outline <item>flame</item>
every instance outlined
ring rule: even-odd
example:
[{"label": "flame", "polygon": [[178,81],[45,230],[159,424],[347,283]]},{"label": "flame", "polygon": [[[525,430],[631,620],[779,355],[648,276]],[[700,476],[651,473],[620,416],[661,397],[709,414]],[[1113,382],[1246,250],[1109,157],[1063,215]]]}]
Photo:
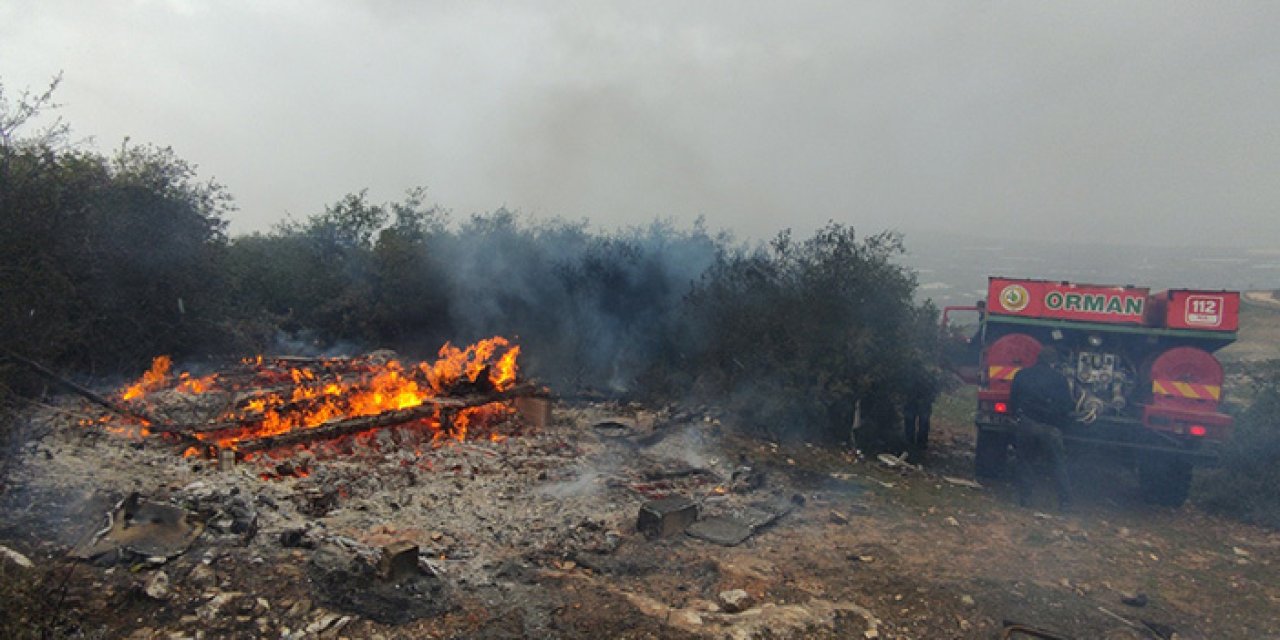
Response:
[{"label": "flame", "polygon": [[144,373],[139,380],[125,390],[122,395],[123,400],[131,400],[140,398],[147,393],[163,387],[168,381],[171,365],[171,358],[167,355],[161,355],[154,358],[150,369]]},{"label": "flame", "polygon": [[213,388],[218,379],[217,373],[198,378],[192,378],[188,372],[182,372],[179,377],[179,383],[176,388],[178,391],[197,395],[205,393]]},{"label": "flame", "polygon": [[[519,347],[497,335],[462,348],[445,343],[435,361],[405,364],[397,360],[382,362],[369,359],[308,360],[308,366],[292,366],[288,359],[272,359],[259,355],[239,361],[249,370],[248,383],[241,377],[219,377],[218,373],[196,378],[185,372],[178,375],[174,391],[197,395],[217,391],[247,392],[293,384],[288,390],[265,392],[241,401],[240,408],[226,411],[215,420],[233,425],[221,431],[193,434],[197,439],[221,448],[237,449],[237,443],[324,425],[328,422],[375,415],[389,411],[419,407],[431,399],[448,393],[459,394],[508,390],[517,382]],[[502,402],[459,410],[447,422],[435,411],[418,420],[416,424],[429,430],[433,441],[444,437],[463,441],[478,425],[492,423],[512,413],[512,409]],[[158,355],[149,371],[124,391],[124,399],[144,399],[147,394],[165,387],[171,380],[171,358]],[[183,456],[199,456],[204,449],[190,446]],[[488,436],[495,442],[501,442],[501,436]]]},{"label": "flame", "polygon": [[[488,381],[495,389],[502,391],[514,384],[517,370],[516,363],[520,347],[510,345],[508,340],[499,336],[477,342],[462,350],[448,343],[441,347],[438,360],[429,365],[424,363],[420,366],[434,390],[438,392],[443,391],[445,387],[463,381],[476,383],[482,373],[488,372]],[[498,349],[506,349],[496,364],[493,361],[493,356]]]}]

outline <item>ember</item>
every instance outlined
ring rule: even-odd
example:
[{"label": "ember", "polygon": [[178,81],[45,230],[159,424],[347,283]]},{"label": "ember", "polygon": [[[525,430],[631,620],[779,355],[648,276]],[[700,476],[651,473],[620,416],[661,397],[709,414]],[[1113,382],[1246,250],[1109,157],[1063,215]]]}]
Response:
[{"label": "ember", "polygon": [[[354,358],[253,357],[242,360],[238,367],[198,377],[186,371],[174,376],[169,356],[156,356],[150,369],[119,393],[119,399],[139,416],[158,416],[155,420],[127,417],[103,423],[111,433],[160,433],[184,443],[184,456],[212,455],[218,450],[232,450],[242,455],[368,432],[390,426],[413,426],[434,440],[446,438],[462,441],[481,428],[501,422],[513,412],[507,400],[535,395],[538,389],[528,384],[518,384],[518,347],[502,337],[493,337],[463,348],[444,344],[437,360],[406,364],[385,351]],[[172,419],[169,408],[175,395],[202,409],[186,421]],[[506,436],[486,431],[481,437],[497,442]]]}]

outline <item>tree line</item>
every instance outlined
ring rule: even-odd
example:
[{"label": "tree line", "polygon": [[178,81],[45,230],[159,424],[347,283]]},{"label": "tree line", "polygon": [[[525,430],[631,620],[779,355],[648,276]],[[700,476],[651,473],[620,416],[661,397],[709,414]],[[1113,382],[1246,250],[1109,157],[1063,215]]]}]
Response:
[{"label": "tree line", "polygon": [[[107,154],[71,142],[64,122],[33,129],[38,117],[53,110],[52,92],[7,97],[0,86],[0,326],[3,348],[77,376],[133,375],[161,352],[191,362],[271,351],[393,348],[415,357],[429,357],[442,343],[502,334],[521,342],[529,372],[569,392],[708,400],[737,408],[747,424],[776,435],[835,440],[846,438],[857,407],[866,419],[892,423],[894,405],[936,372],[929,366],[936,310],[914,302],[916,276],[898,263],[902,238],[888,233],[864,236],[834,221],[803,240],[784,232],[767,244],[751,246],[697,223],[685,228],[666,221],[615,231],[594,230],[584,221],[530,220],[504,209],[456,219],[415,188],[396,202],[373,202],[365,191],[354,192],[302,219],[287,221],[264,233],[230,237],[226,225],[235,203],[224,186],[199,178],[195,168],[168,148],[126,142]],[[0,384],[9,395],[41,393],[41,383],[16,364],[0,362]]]}]

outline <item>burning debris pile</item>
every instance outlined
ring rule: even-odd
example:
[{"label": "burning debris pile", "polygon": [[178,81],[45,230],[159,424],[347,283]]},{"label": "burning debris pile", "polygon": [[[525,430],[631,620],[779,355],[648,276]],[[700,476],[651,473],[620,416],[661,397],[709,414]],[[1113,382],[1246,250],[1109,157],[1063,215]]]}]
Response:
[{"label": "burning debris pile", "polygon": [[[716,409],[558,402],[552,417],[550,394],[518,376],[518,348],[500,337],[463,348],[446,346],[434,362],[406,363],[387,351],[349,358],[255,357],[211,372],[181,373],[162,357],[140,379],[90,405],[68,398],[29,415],[29,426],[41,434],[24,449],[1,502],[0,538],[39,558],[65,557],[84,577],[71,602],[76,609],[104,612],[93,624],[116,630],[129,620],[147,620],[163,631],[216,636],[365,637],[388,630],[415,636],[446,630],[463,637],[598,637],[622,624],[653,636],[702,631],[670,622],[698,617],[709,631],[749,638],[767,626],[778,632],[777,614],[796,619],[785,624],[862,627],[861,617],[845,621],[823,603],[786,607],[716,604],[717,594],[748,588],[759,597],[759,577],[738,567],[755,543],[775,545],[770,530],[795,524],[803,505],[858,499],[862,488],[831,485],[828,477],[804,490],[786,473],[769,474],[753,457],[778,455],[745,440],[729,451]],[[654,604],[690,588],[701,595],[676,601],[679,611]]]},{"label": "burning debris pile", "polygon": [[[185,446],[184,455],[226,459],[234,456],[243,460],[311,443],[331,444],[347,436],[368,437],[376,430],[389,427],[411,427],[419,436],[416,444],[448,437],[461,442],[503,419],[513,411],[510,400],[545,395],[534,385],[517,381],[519,347],[499,336],[462,348],[446,344],[435,361],[404,364],[386,350],[355,358],[253,357],[232,368],[197,377],[185,372],[174,375],[170,358],[159,355],[140,379],[120,392],[118,410],[92,421],[115,433],[163,437]],[[503,438],[497,431],[487,431],[482,437]]]}]

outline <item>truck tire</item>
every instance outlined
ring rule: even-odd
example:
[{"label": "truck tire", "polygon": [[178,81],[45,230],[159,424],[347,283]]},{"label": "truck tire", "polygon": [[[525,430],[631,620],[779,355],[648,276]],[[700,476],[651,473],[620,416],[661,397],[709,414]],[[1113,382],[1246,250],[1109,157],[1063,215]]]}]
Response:
[{"label": "truck tire", "polygon": [[998,478],[1004,475],[1008,459],[1008,449],[1010,442],[1010,434],[1001,432],[986,430],[978,428],[975,456],[975,476],[979,478]]},{"label": "truck tire", "polygon": [[1192,480],[1192,463],[1185,458],[1164,453],[1152,452],[1141,457],[1138,466],[1139,486],[1143,501],[1149,504],[1176,508],[1184,504],[1188,496]]}]

